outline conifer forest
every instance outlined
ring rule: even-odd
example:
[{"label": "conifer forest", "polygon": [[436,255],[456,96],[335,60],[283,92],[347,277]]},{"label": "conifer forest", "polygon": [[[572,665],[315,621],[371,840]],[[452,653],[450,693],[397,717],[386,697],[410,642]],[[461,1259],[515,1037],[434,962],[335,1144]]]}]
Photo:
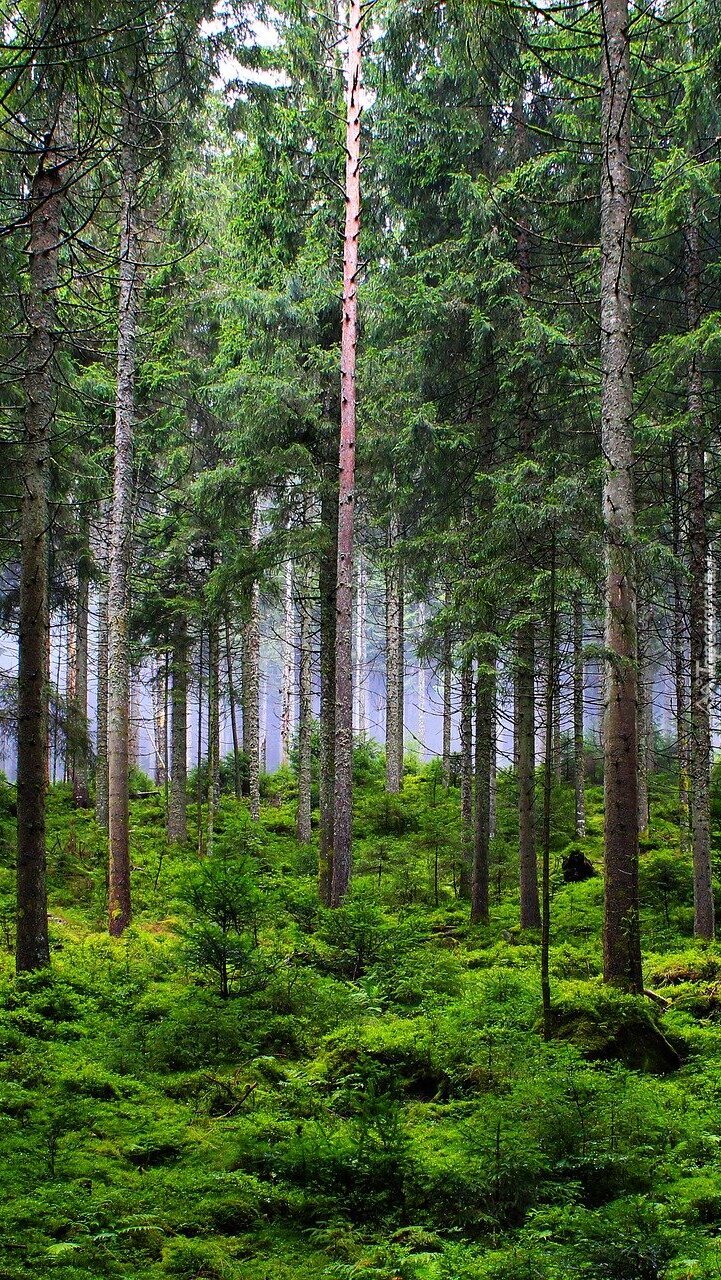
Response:
[{"label": "conifer forest", "polygon": [[721,848],[721,4],[713,0],[0,0],[0,1280],[720,1280],[721,1260]]}]

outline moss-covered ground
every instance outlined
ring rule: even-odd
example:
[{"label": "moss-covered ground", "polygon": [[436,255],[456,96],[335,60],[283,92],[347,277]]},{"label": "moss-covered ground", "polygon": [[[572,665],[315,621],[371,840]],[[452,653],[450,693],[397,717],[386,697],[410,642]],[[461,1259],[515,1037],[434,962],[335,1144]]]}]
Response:
[{"label": "moss-covered ground", "polygon": [[[554,792],[552,974],[555,1036],[546,1044],[540,1033],[539,938],[518,934],[513,778],[501,775],[490,926],[472,929],[456,892],[460,853],[458,789],[445,792],[435,764],[407,772],[402,798],[385,797],[379,761],[371,750],[357,762],[354,893],[347,907],[332,913],[317,906],[316,851],[296,845],[292,776],[269,778],[258,832],[234,799],[224,797],[212,854],[166,847],[160,793],[131,806],[135,923],[119,943],[104,934],[105,847],[91,813],[76,812],[65,787],[53,788],[48,808],[53,971],[15,981],[12,958],[13,789],[2,789],[2,981],[0,1017],[0,1278],[281,1280],[714,1280],[721,1275],[721,950],[693,943],[690,861],[679,849],[674,779],[652,777],[652,820],[641,868],[646,985],[656,998],[615,995],[599,982],[602,878],[564,884],[561,858],[574,845],[571,788],[559,783]],[[585,855],[601,869],[601,792],[591,787]]]}]

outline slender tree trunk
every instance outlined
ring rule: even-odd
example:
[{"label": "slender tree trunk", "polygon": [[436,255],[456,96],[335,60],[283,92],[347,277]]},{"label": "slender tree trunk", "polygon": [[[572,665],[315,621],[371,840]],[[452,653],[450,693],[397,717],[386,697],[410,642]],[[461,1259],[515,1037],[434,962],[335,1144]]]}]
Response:
[{"label": "slender tree trunk", "polygon": [[586,834],[585,779],[584,718],[584,657],[583,606],[581,593],[577,590],[573,599],[573,725],[574,759],[575,825],[576,836],[583,839]]},{"label": "slender tree trunk", "polygon": [[426,758],[426,715],[427,693],[427,670],[425,664],[418,651],[423,640],[426,620],[425,604],[421,600],[417,606],[417,730],[419,757],[422,764]]},{"label": "slender tree trunk", "polygon": [[183,843],[187,841],[187,727],[188,703],[188,666],[189,650],[187,618],[185,614],[178,614],[173,623],[171,660],[172,678],[170,706],[171,714],[170,791],[168,813],[168,838],[170,842]]},{"label": "slender tree trunk", "polygon": [[290,747],[294,724],[295,645],[293,571],[292,561],[288,560],[284,568],[284,612],[283,635],[283,657],[281,691],[280,763],[287,766],[290,756]]},{"label": "slender tree trunk", "polygon": [[386,789],[389,794],[398,794],[402,788],[403,766],[403,724],[404,684],[403,637],[404,633],[403,574],[401,564],[393,557],[398,535],[397,524],[394,518],[389,536],[389,549],[391,558],[386,569]]},{"label": "slender tree trunk", "polygon": [[71,599],[67,609],[65,702],[66,706],[64,764],[63,781],[74,783],[74,777],[77,749],[76,736],[77,720],[76,687],[77,652],[77,580],[75,576],[71,588]]},{"label": "slender tree trunk", "polygon": [[[250,796],[250,810],[253,821],[259,821],[260,813],[260,696],[261,692],[260,651],[260,582],[254,575],[250,597],[249,617],[245,629],[244,662],[245,697],[243,715],[244,736],[248,760]],[[257,496],[253,499],[253,508],[251,520],[251,547],[256,551],[260,542],[260,506]]]},{"label": "slender tree trunk", "polygon": [[516,703],[517,709],[516,736],[518,747],[519,841],[520,921],[522,929],[537,928],[541,926],[536,845],[535,794],[535,694],[534,671],[535,645],[533,623],[525,623],[518,629],[517,638]]},{"label": "slender tree trunk", "polygon": [[219,628],[217,619],[209,620],[208,666],[208,779],[207,804],[207,853],[212,855],[215,833],[216,820],[220,797],[220,707],[219,684],[220,661]]},{"label": "slender tree trunk", "polygon": [[298,805],[296,819],[296,833],[299,844],[309,845],[311,841],[312,785],[312,621],[311,598],[311,574],[308,562],[304,561],[301,568],[298,599],[299,627],[299,712],[298,735]]},{"label": "slender tree trunk", "polygon": [[77,742],[74,761],[73,778],[74,802],[78,808],[87,809],[89,805],[88,768],[89,748],[88,707],[88,637],[89,615],[89,583],[88,568],[89,554],[87,521],[82,517],[80,522],[82,546],[77,575],[75,693],[76,732]]},{"label": "slender tree trunk", "polygon": [[96,760],[95,765],[95,813],[98,824],[107,831],[109,822],[108,769],[108,607],[109,533],[107,504],[104,502],[99,531],[100,542],[99,555],[98,624],[97,657]]},{"label": "slender tree trunk", "polygon": [[198,857],[202,857],[204,853],[204,833],[202,808],[203,794],[201,768],[202,764],[203,702],[204,643],[205,632],[202,618],[201,620],[198,656],[198,680],[197,713],[196,776],[197,844]]},{"label": "slender tree trunk", "polygon": [[[445,789],[450,786],[451,774],[452,700],[452,653],[450,633],[447,629],[444,635],[443,644],[442,683],[442,770]],[[448,603],[449,593],[447,588],[446,593],[446,603]]]},{"label": "slender tree trunk", "polygon": [[357,282],[361,203],[360,180],[361,148],[361,40],[362,8],[360,0],[349,0],[348,25],[346,150],[345,183],[346,208],[344,242],[341,363],[341,429],[340,433],[335,673],[335,763],[331,905],[338,906],[343,902],[349,887],[352,862],[352,760],[353,738],[352,657],[353,552],[355,499],[356,373],[357,332]]},{"label": "slender tree trunk", "polygon": [[241,800],[242,792],[242,784],[240,764],[240,754],[233,661],[233,652],[229,618],[226,613],[225,620],[225,648],[228,692],[233,750],[234,772],[234,793],[237,800]]},{"label": "slender tree trunk", "polygon": [[[491,696],[492,701],[489,728],[490,741],[489,748],[490,753],[489,776],[489,840],[493,840],[496,834],[497,816],[497,678],[494,673]],[[494,654],[493,661],[494,669],[496,665],[496,659]]]},{"label": "slender tree trunk", "polygon": [[638,890],[638,775],[635,576],[634,570],[635,506],[633,488],[634,443],[633,418],[631,283],[632,211],[631,188],[631,80],[628,0],[602,0],[601,185],[601,443],[605,464],[603,507],[606,541],[606,606],[605,629],[606,664],[604,728],[605,850],[604,980],[631,991],[642,991]]},{"label": "slender tree trunk", "polygon": [[165,748],[167,733],[165,718],[165,696],[166,674],[164,659],[156,655],[153,664],[151,676],[151,698],[153,721],[153,744],[155,760],[154,769],[154,778],[156,785],[160,788],[164,788],[166,781],[166,752]]},{"label": "slender tree trunk", "polygon": [[489,916],[489,840],[490,832],[491,722],[493,714],[493,680],[484,668],[486,663],[481,655],[476,683],[475,727],[476,731],[475,754],[475,818],[471,883],[471,924],[487,924]]},{"label": "slender tree trunk", "polygon": [[45,657],[49,586],[48,559],[48,482],[52,428],[55,415],[54,361],[57,341],[56,301],[61,209],[63,194],[62,159],[58,151],[58,121],[51,103],[48,135],[32,181],[29,205],[29,282],[25,305],[28,327],[24,381],[25,400],[21,468],[21,543],[19,637],[17,771],[17,916],[16,965],[18,972],[41,968],[49,964],[45,837],[45,815],[49,672]]},{"label": "slender tree trunk", "polygon": [[367,657],[366,649],[367,607],[368,606],[366,572],[363,557],[359,555],[357,569],[356,606],[355,611],[355,663],[354,686],[355,716],[355,731],[362,739],[367,734],[366,690],[365,686]]},{"label": "slender tree trunk", "polygon": [[[709,777],[711,753],[710,724],[710,680],[707,631],[708,613],[707,586],[708,537],[706,508],[705,445],[705,422],[703,374],[699,356],[694,355],[689,363],[688,380],[689,444],[688,449],[689,634],[690,638],[690,728],[691,826],[694,884],[694,935],[702,939],[712,940],[715,928],[711,862],[710,799]],[[693,205],[686,233],[686,302],[688,331],[692,334],[701,321],[701,267],[697,214]]]},{"label": "slender tree trunk", "polygon": [[473,747],[473,670],[472,661],[466,659],[463,663],[460,682],[460,736],[461,758],[461,850],[460,895],[464,899],[470,896],[474,840],[473,811],[473,772],[474,768]]},{"label": "slender tree trunk", "polygon": [[542,839],[542,913],[541,936],[541,979],[544,1039],[548,1040],[551,1036],[550,952],[550,871],[551,807],[553,782],[552,761],[552,749],[556,701],[555,692],[558,676],[558,652],[556,596],[556,534],[554,529],[552,536],[550,575],[549,610],[545,729],[546,735],[544,769]]},{"label": "slender tree trunk", "polygon": [[637,680],[638,684],[637,703],[638,769],[638,825],[639,833],[644,833],[648,830],[649,814],[647,734],[647,721],[649,713],[648,696],[648,618],[645,600],[639,590],[637,606]]},{"label": "slender tree trunk", "polygon": [[137,132],[139,107],[133,99],[124,100],[122,122],[119,297],[115,441],[108,604],[108,763],[109,785],[109,880],[108,895],[109,933],[119,937],[131,920],[131,898],[129,840],[129,800],[130,672],[129,641],[131,548],[133,493],[133,439],[135,412],[136,350],[140,306],[141,280],[139,260],[140,249],[137,200],[139,176]]},{"label": "slender tree trunk", "polygon": [[328,462],[327,481],[321,500],[321,525],[328,539],[321,558],[319,580],[320,646],[319,801],[320,813],[319,854],[319,893],[321,904],[330,905],[332,876],[335,757],[335,655],[336,633],[336,580],[338,556],[338,517],[337,484],[338,464],[337,455]]},{"label": "slender tree trunk", "polygon": [[678,814],[681,849],[687,852],[690,847],[690,787],[688,737],[688,705],[686,667],[686,642],[684,588],[682,563],[681,507],[677,444],[674,440],[671,445],[669,456],[672,494],[672,533],[675,564],[673,574],[673,632],[675,712],[677,747],[679,809]]}]

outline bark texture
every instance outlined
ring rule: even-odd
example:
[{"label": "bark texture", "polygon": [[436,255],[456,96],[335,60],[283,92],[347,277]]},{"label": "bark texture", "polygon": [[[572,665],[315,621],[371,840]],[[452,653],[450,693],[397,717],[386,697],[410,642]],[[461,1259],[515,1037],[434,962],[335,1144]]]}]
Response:
[{"label": "bark texture", "polygon": [[462,666],[460,684],[460,736],[461,758],[461,851],[460,896],[467,899],[470,895],[473,851],[473,774],[474,769],[473,746],[473,669],[472,662],[466,658]]},{"label": "bark texture", "polygon": [[25,305],[28,324],[24,386],[25,407],[23,420],[19,633],[17,777],[17,913],[16,964],[18,972],[40,968],[49,963],[46,875],[45,811],[48,728],[48,671],[46,661],[46,637],[48,625],[48,481],[51,435],[55,414],[54,364],[57,341],[56,307],[61,209],[63,197],[62,157],[59,148],[57,115],[51,102],[48,126],[32,182],[29,204],[28,289]]},{"label": "bark texture", "polygon": [[345,200],[341,357],[341,420],[339,466],[337,589],[336,598],[335,693],[335,763],[331,895],[331,906],[343,903],[350,882],[352,858],[352,759],[353,737],[352,653],[353,559],[355,496],[356,387],[358,257],[361,207],[360,175],[361,153],[361,42],[362,8],[360,0],[349,0],[348,25]]},{"label": "bark texture", "polygon": [[603,503],[606,551],[605,632],[606,653],[604,735],[605,899],[603,942],[605,980],[632,992],[642,990],[638,892],[638,774],[635,575],[634,570],[635,509],[633,486],[634,447],[633,418],[631,283],[631,80],[628,0],[602,0],[601,185],[601,440],[605,464]]},{"label": "bark texture", "polygon": [[[249,614],[244,636],[244,696],[243,719],[244,743],[248,761],[250,809],[252,819],[258,822],[260,815],[260,696],[261,692],[260,649],[260,583],[255,575],[250,591]],[[256,551],[260,542],[260,510],[258,498],[256,494],[251,517],[251,548]]]},{"label": "bark texture", "polygon": [[129,825],[130,656],[129,649],[130,583],[133,498],[133,441],[135,414],[136,353],[141,291],[139,223],[137,201],[139,174],[138,159],[138,105],[131,96],[123,103],[121,171],[120,244],[117,373],[114,461],[108,600],[108,730],[109,842],[108,910],[110,935],[120,936],[131,920]]},{"label": "bark texture", "polygon": [[299,711],[298,734],[298,803],[296,819],[296,834],[299,843],[307,845],[311,843],[312,731],[312,637],[313,627],[311,593],[312,583],[310,565],[305,560],[301,567],[297,604],[299,619]]},{"label": "bark texture", "polygon": [[[694,884],[694,935],[703,939],[713,939],[715,927],[711,861],[710,782],[711,741],[710,722],[711,683],[708,656],[708,617],[707,570],[709,541],[706,516],[705,423],[703,372],[699,356],[693,355],[688,372],[688,404],[689,426],[688,467],[689,625],[690,653],[690,730],[691,836]],[[701,265],[697,216],[693,207],[686,231],[686,306],[688,331],[693,332],[701,321]]]},{"label": "bark texture", "polygon": [[394,552],[397,541],[397,524],[394,520],[389,537],[389,548],[390,558],[385,572],[386,638],[386,787],[389,794],[397,794],[401,791],[403,777],[404,635],[403,570]]},{"label": "bark texture", "polygon": [[171,842],[186,843],[188,834],[187,825],[187,725],[188,703],[188,663],[189,651],[187,617],[180,613],[174,620],[172,632],[170,716],[170,780],[168,814],[168,838]]},{"label": "bark texture", "polygon": [[586,832],[585,779],[586,767],[584,743],[584,661],[583,604],[580,592],[576,592],[573,601],[573,733],[574,759],[575,828],[576,836],[584,839]]},{"label": "bark texture", "polygon": [[535,793],[535,700],[534,667],[535,646],[533,624],[525,623],[519,629],[517,635],[516,704],[516,734],[518,763],[520,923],[522,929],[537,928],[541,925],[536,844]]}]

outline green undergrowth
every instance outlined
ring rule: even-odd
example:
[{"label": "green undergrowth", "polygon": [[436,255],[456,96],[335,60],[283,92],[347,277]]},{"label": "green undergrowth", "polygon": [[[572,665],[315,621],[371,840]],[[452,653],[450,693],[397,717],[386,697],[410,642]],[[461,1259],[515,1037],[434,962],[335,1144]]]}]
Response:
[{"label": "green undergrowth", "polygon": [[[12,976],[13,789],[0,790],[0,939],[4,945],[0,1030],[0,1278],[300,1280],[710,1280],[721,1274],[721,951],[693,942],[690,859],[679,850],[673,778],[652,778],[652,825],[642,851],[641,881],[647,998],[623,997],[600,983],[601,876],[566,885],[562,857],[574,847],[571,788],[559,783],[554,795],[552,942],[553,1038],[540,1036],[539,938],[518,932],[513,777],[501,775],[489,927],[472,930],[459,897],[459,792],[444,790],[435,765],[408,771],[400,798],[384,795],[378,757],[368,752],[356,796],[354,889],[348,905],[333,913],[317,906],[315,851],[298,848],[293,835],[294,781],[288,771],[268,781],[258,830],[233,798],[224,797],[211,853],[166,846],[162,795],[145,796],[131,805],[135,922],[120,942],[105,936],[105,846],[91,813],[75,812],[66,788],[53,787],[48,806],[53,970],[17,980]],[[601,863],[601,792],[588,791],[588,836],[579,846],[597,870]]]}]

